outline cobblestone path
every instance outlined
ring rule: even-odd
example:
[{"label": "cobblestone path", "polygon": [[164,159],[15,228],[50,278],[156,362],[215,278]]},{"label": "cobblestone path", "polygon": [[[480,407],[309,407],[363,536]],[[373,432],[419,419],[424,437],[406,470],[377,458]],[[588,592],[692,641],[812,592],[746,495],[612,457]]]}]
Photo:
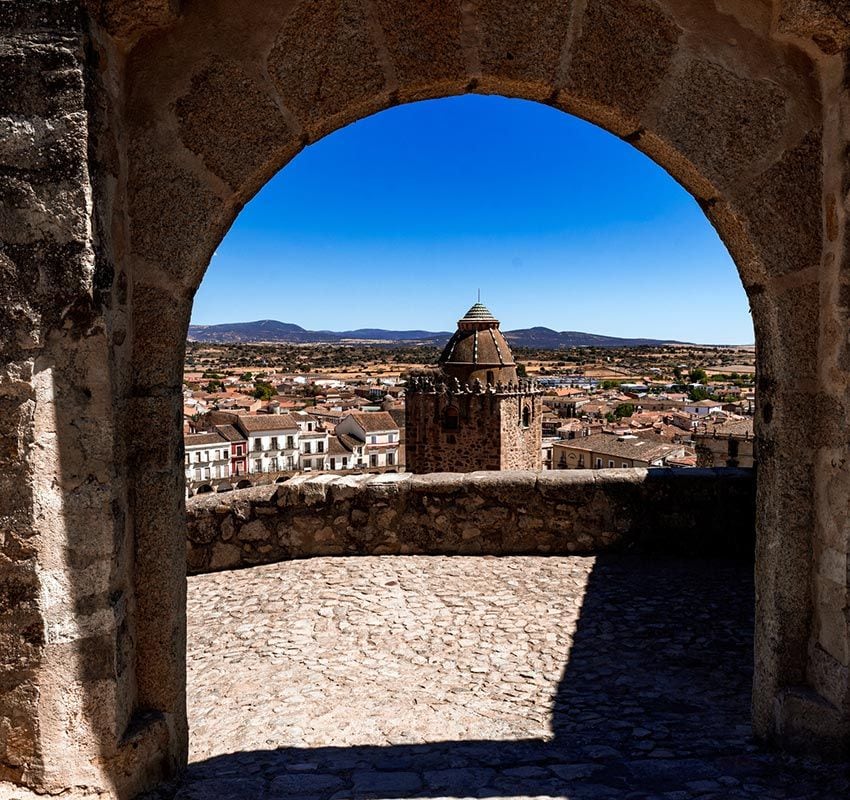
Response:
[{"label": "cobblestone path", "polygon": [[321,558],[189,578],[189,710],[192,764],[176,796],[184,800],[488,797],[641,798],[847,798],[850,794],[847,769],[768,753],[752,743],[748,721],[751,673],[752,587],[748,568],[723,563],[601,558],[367,557]]}]

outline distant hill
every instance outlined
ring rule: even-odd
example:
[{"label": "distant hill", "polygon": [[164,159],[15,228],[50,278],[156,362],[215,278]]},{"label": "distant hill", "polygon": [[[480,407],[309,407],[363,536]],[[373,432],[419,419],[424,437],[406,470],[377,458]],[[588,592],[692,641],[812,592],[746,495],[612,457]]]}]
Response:
[{"label": "distant hill", "polygon": [[[442,345],[451,337],[451,332],[435,332],[420,330],[395,331],[376,328],[367,328],[345,331],[310,331],[298,325],[271,320],[260,320],[252,322],[230,323],[211,325],[189,325],[188,340],[193,341],[215,343],[247,343],[270,342],[293,343],[340,343],[348,341],[372,342],[389,344],[410,343]],[[503,332],[509,343],[517,347],[544,348],[551,349],[587,346],[606,347],[654,346],[668,344],[688,345],[693,343],[641,338],[621,338],[574,331],[557,331],[544,327],[530,328]]]},{"label": "distant hill", "polygon": [[604,347],[622,347],[655,346],[667,344],[688,345],[692,343],[669,340],[662,340],[643,338],[621,338],[575,331],[563,331],[559,332],[546,327],[534,327],[527,329],[521,329],[504,332],[505,337],[510,344],[523,347],[535,347],[552,349],[587,346]]},{"label": "distant hill", "polygon": [[246,343],[269,342],[294,343],[335,343],[349,341],[367,341],[393,343],[406,342],[444,343],[452,334],[448,332],[432,332],[420,330],[396,331],[368,328],[346,331],[309,331],[298,325],[271,320],[260,320],[255,322],[228,323],[213,325],[189,325],[188,340],[195,341],[217,343]]}]

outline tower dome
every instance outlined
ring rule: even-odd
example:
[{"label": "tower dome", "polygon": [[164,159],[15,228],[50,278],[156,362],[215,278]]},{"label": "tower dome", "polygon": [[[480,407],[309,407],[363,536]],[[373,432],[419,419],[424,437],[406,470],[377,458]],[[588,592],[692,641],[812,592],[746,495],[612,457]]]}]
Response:
[{"label": "tower dome", "polygon": [[478,379],[483,385],[517,381],[516,367],[510,347],[499,329],[500,323],[483,303],[476,302],[458,322],[458,328],[447,344],[438,361],[444,373],[451,378],[456,378],[463,384],[471,383]]}]

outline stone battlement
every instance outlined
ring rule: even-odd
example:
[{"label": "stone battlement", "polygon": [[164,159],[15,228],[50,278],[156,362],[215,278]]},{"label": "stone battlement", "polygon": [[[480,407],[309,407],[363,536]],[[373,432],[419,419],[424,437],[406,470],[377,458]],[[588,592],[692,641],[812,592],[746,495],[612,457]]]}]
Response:
[{"label": "stone battlement", "polygon": [[517,383],[511,382],[505,384],[501,382],[491,383],[485,383],[480,380],[476,379],[470,383],[463,383],[456,378],[449,378],[445,380],[428,376],[414,376],[408,380],[405,388],[407,394],[447,394],[451,395],[487,393],[500,396],[538,394],[543,394],[543,388],[535,381],[531,379],[520,379]]},{"label": "stone battlement", "polygon": [[277,487],[261,486],[221,495],[203,495],[188,500],[188,570],[193,574],[313,556],[402,554],[499,555],[534,554],[588,554],[615,550],[704,555],[753,555],[754,480],[752,471],[725,469],[624,469],[595,471],[499,472],[301,477]]}]

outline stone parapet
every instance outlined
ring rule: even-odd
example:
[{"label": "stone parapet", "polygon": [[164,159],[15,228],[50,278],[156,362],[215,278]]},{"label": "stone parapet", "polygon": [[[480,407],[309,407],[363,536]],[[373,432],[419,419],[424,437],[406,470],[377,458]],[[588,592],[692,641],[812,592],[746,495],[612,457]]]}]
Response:
[{"label": "stone parapet", "polygon": [[617,550],[683,554],[752,556],[754,523],[754,477],[750,470],[716,469],[620,469],[595,471],[497,472],[301,477],[277,487],[261,486],[220,495],[201,495],[188,501],[188,569],[193,574],[313,556],[403,554],[437,555],[586,554]]},{"label": "stone parapet", "polygon": [[454,395],[487,393],[500,396],[539,394],[543,394],[544,389],[536,380],[523,378],[515,382],[511,381],[507,382],[484,383],[479,378],[465,384],[455,377],[435,376],[413,376],[408,379],[405,388],[407,394],[447,394]]}]

